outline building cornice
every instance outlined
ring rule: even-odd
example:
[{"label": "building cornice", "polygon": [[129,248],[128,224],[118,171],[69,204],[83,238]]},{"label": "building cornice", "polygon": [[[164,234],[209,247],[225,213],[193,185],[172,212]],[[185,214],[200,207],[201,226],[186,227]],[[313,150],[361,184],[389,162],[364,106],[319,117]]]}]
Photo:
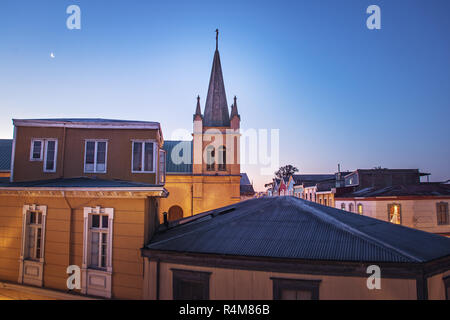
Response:
[{"label": "building cornice", "polygon": [[149,123],[141,122],[115,122],[111,121],[97,122],[82,121],[76,122],[71,121],[45,120],[37,120],[17,119],[13,119],[14,126],[39,127],[56,127],[77,128],[100,129],[152,129],[161,130],[159,122],[147,122]]},{"label": "building cornice", "polygon": [[450,266],[450,255],[436,260],[423,263],[404,263],[382,262],[377,261],[369,262],[347,261],[308,260],[294,259],[287,259],[268,257],[258,257],[194,253],[166,251],[142,248],[141,251],[143,257],[147,257],[150,261],[154,260],[169,263],[198,266],[231,269],[248,270],[274,272],[319,275],[343,276],[356,277],[367,277],[367,267],[374,264],[379,266],[383,270],[382,275],[383,278],[395,278],[416,279],[424,275],[428,277],[447,271]]},{"label": "building cornice", "polygon": [[0,188],[0,196],[17,196],[48,197],[95,198],[130,198],[165,197],[169,195],[168,191],[162,187],[142,188],[21,188],[7,187],[5,188]]}]

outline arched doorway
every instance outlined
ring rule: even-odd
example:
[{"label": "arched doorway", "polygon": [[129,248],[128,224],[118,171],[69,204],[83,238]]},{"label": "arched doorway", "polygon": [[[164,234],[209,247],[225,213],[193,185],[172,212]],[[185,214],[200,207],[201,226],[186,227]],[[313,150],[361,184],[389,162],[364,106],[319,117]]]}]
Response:
[{"label": "arched doorway", "polygon": [[183,212],[182,208],[176,205],[171,207],[170,208],[168,214],[168,221],[172,221],[182,219],[183,217]]}]

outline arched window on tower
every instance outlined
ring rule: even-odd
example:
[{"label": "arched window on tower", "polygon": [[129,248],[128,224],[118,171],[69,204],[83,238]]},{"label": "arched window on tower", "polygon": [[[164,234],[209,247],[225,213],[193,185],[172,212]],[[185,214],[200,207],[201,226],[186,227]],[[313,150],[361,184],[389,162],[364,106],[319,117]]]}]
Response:
[{"label": "arched window on tower", "polygon": [[226,171],[226,150],[225,146],[220,146],[218,150],[219,150],[218,155],[219,155],[218,162],[218,170],[222,171]]},{"label": "arched window on tower", "polygon": [[207,162],[206,167],[207,171],[214,171],[215,169],[215,148],[211,145],[206,148],[207,158]]}]

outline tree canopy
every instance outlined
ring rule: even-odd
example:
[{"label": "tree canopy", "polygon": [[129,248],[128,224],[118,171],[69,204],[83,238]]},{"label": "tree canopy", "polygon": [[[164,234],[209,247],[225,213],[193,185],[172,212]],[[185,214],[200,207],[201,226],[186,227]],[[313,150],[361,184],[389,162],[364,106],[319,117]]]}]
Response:
[{"label": "tree canopy", "polygon": [[281,167],[280,167],[278,171],[275,172],[275,176],[279,179],[285,178],[290,176],[299,171],[295,166],[290,165],[286,165]]}]

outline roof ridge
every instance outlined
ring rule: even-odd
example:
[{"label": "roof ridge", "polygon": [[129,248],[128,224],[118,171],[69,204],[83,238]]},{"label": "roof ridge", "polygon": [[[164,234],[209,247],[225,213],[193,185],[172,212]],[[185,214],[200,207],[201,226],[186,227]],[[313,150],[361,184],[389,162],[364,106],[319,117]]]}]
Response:
[{"label": "roof ridge", "polygon": [[[396,248],[386,242],[374,237],[351,226],[311,206],[306,202],[302,203],[302,209],[304,209],[303,204],[308,209],[318,218],[327,223],[334,222],[330,224],[346,232],[348,232],[367,241],[368,240],[375,242],[375,244],[388,250],[393,251],[403,256],[418,262],[422,262],[424,260],[402,250]],[[294,204],[299,208],[299,202],[296,200],[301,200],[294,197],[287,197],[292,200],[295,199],[297,203]]]}]

